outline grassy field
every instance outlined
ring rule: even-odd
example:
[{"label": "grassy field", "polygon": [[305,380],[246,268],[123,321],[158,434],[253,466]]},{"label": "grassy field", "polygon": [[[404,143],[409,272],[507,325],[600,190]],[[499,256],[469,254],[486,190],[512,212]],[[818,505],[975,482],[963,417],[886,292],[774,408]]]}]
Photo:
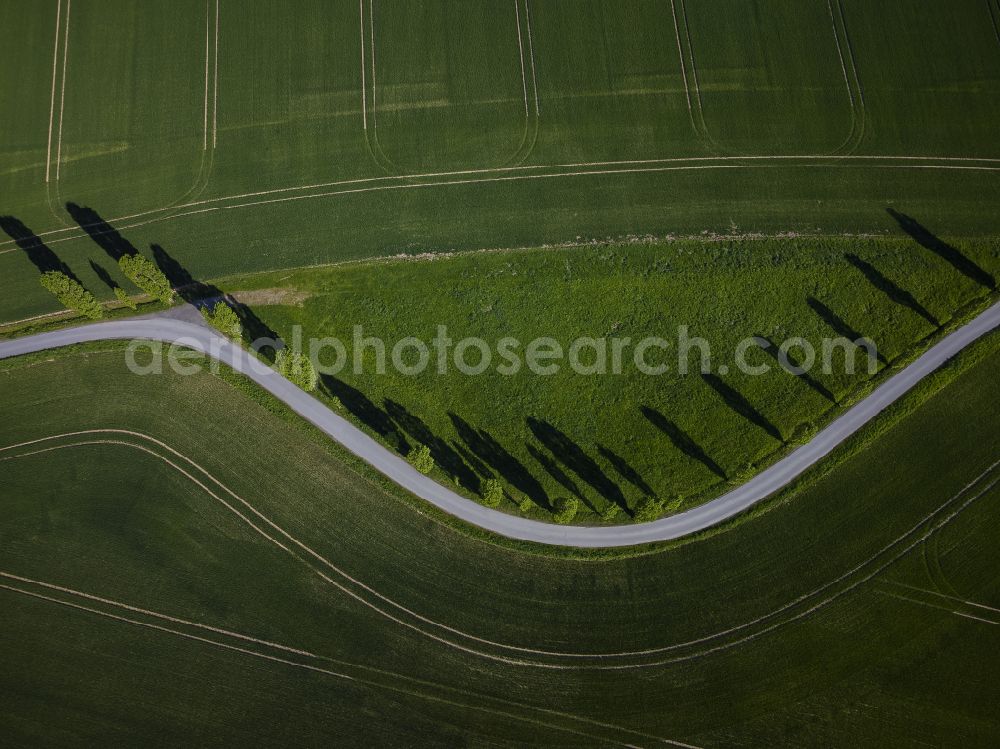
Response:
[{"label": "grassy field", "polygon": [[[259,2],[250,7],[229,0],[171,3],[106,0],[3,0],[0,19],[10,32],[6,50],[20,62],[0,74],[0,214],[12,216],[46,243],[99,297],[111,294],[90,263],[108,266],[106,254],[78,227],[96,215],[66,208],[72,202],[115,224],[138,249],[160,244],[201,279],[332,261],[430,250],[533,245],[587,238],[729,230],[839,232],[892,230],[883,208],[894,204],[948,237],[995,235],[995,205],[1000,196],[994,125],[1000,116],[1000,47],[986,0],[813,3],[778,0],[691,2],[490,2],[471,7],[451,0],[398,3]],[[1,238],[2,320],[9,321],[51,311],[55,305],[37,286],[37,269],[11,239]]]},{"label": "grassy field", "polygon": [[999,586],[995,536],[998,349],[994,337],[956,380],[831,473],[732,532],[637,556],[591,560],[539,556],[468,536],[341,459],[336,449],[214,376],[135,378],[124,370],[121,347],[3,363],[2,445],[2,459],[0,593],[4,598],[0,725],[15,744],[190,740],[216,745],[242,738],[263,744],[311,744],[335,734],[376,744],[647,745],[665,739],[706,747],[782,743],[881,746],[919,740],[989,746],[997,736],[993,646]]},{"label": "grassy field", "polygon": [[[403,260],[356,264],[226,280],[222,287],[260,301],[253,309],[269,326],[291,342],[297,325],[305,339],[335,336],[346,344],[345,369],[324,379],[322,392],[388,445],[404,454],[418,442],[431,446],[443,483],[456,482],[475,495],[483,478],[501,477],[509,493],[503,508],[513,512],[527,498],[526,514],[546,519],[556,497],[576,495],[582,502],[581,522],[593,522],[613,504],[623,510],[614,520],[624,522],[645,496],[684,497],[687,508],[747,477],[840,411],[871,381],[867,358],[859,352],[850,374],[842,351],[832,357],[829,373],[822,372],[823,339],[866,336],[878,345],[881,369],[901,361],[961,310],[990,295],[988,276],[1000,272],[1000,245],[992,241],[963,243],[952,250],[985,275],[978,280],[957,270],[947,259],[912,240],[827,238],[633,244],[464,255],[430,261]],[[605,338],[608,353],[616,340],[631,340],[618,375],[605,356],[606,373],[577,374],[562,359],[558,373],[539,377],[524,366],[514,377],[498,372],[497,340],[511,336],[519,341],[519,355],[536,337],[554,337],[566,351],[578,337]],[[418,375],[402,373],[391,364],[392,345],[412,335],[430,346],[441,324],[455,343],[471,335],[485,340],[495,353],[489,368],[474,377],[458,371],[451,357],[443,375],[433,348],[427,368]],[[775,354],[754,350],[746,362],[771,368],[764,376],[739,371],[733,360],[741,339],[764,335],[775,347],[795,336],[810,341],[819,362],[807,377],[796,378],[781,368]],[[385,341],[387,372],[377,373],[374,353],[367,352],[363,372],[353,372],[353,326]],[[711,344],[710,377],[701,377],[698,351],[688,354],[689,373],[679,374],[679,325]],[[670,366],[667,374],[644,375],[633,365],[635,344],[652,335],[668,340],[670,351],[651,350],[648,362]],[[597,359],[589,348],[580,359],[590,365]],[[473,348],[465,359],[475,365],[481,355]],[[790,361],[801,362],[805,354],[793,349]]]}]

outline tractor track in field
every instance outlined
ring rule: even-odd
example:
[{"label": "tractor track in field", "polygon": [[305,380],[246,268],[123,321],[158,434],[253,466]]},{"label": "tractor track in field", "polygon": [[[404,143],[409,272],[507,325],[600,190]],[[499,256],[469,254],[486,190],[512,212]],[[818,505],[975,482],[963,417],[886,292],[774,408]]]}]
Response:
[{"label": "tractor track in field", "polygon": [[[671,746],[695,748],[688,744],[569,713],[469,691],[379,668],[328,657],[232,631],[150,610],[59,585],[0,571],[0,589],[16,594],[164,634],[182,638],[243,655],[321,674],[431,701],[498,715],[523,722],[625,746],[633,746],[625,739],[592,733],[597,728],[620,735],[655,740]],[[567,721],[577,727],[570,727],[552,720]],[[277,650],[279,656],[265,650]],[[255,647],[264,646],[265,653]],[[185,630],[199,631],[197,635]]]},{"label": "tractor track in field", "polygon": [[[1000,484],[997,474],[998,460],[908,530],[841,575],[771,611],[730,628],[682,642],[641,650],[606,653],[561,652],[512,645],[482,638],[423,616],[354,578],[272,521],[196,462],[159,440],[136,431],[104,428],[54,435],[0,448],[0,461],[18,460],[66,449],[94,446],[117,446],[138,450],[160,460],[192,482],[264,538],[313,571],[321,579],[379,615],[448,647],[506,665],[561,670],[627,670],[665,666],[692,660],[740,646],[812,614],[871,581],[914,550],[922,547],[953,519]],[[277,649],[313,655],[269,642],[242,637]],[[484,646],[498,650],[502,655],[484,650]],[[548,662],[542,659],[557,659],[563,663]],[[217,493],[229,494],[229,501]],[[341,578],[338,583],[328,573]],[[195,624],[210,631],[215,628]],[[472,643],[465,646],[459,639]]]},{"label": "tractor track in field", "polygon": [[[763,156],[703,156],[621,161],[581,162],[552,165],[528,165],[367,177],[258,191],[206,199],[110,218],[109,223],[124,223],[115,229],[122,231],[192,216],[227,210],[241,209],[286,202],[388,191],[520,182],[550,179],[650,174],[704,170],[798,168],[818,169],[846,168],[974,171],[1000,173],[1000,158],[851,155],[821,155]],[[52,244],[88,237],[86,229],[91,227],[73,226],[42,231],[36,235]],[[0,255],[17,251],[13,239],[0,241]]]}]

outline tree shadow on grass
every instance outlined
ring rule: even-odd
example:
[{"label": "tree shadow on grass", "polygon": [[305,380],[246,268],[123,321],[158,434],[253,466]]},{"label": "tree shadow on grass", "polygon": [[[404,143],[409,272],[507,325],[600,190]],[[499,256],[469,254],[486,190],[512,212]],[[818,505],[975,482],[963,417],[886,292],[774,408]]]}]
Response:
[{"label": "tree shadow on grass", "polygon": [[782,369],[800,379],[814,391],[832,403],[837,404],[837,397],[821,383],[811,376],[808,372],[804,372],[800,361],[794,358],[790,352],[786,354],[787,364],[781,360],[778,346],[768,338],[763,336],[755,336],[759,347],[769,354]]},{"label": "tree shadow on grass", "polygon": [[253,348],[270,361],[274,361],[274,353],[282,344],[281,338],[246,305],[241,303],[214,285],[197,281],[187,269],[161,246],[155,244],[151,246],[155,263],[167,278],[171,285],[181,298],[199,309],[212,306],[220,301],[225,301],[235,312],[243,326],[243,336]]},{"label": "tree shadow on grass", "polygon": [[777,441],[783,443],[784,439],[779,429],[759,411],[739,392],[716,375],[711,373],[702,375],[703,381],[723,399],[727,406],[739,415],[764,431]]},{"label": "tree shadow on grass", "polygon": [[[556,460],[545,452],[530,443],[525,443],[526,449],[533,459],[537,461],[550,477],[560,485],[568,492],[584,502],[590,509],[594,509],[575,483],[559,466]],[[547,510],[552,511],[551,502],[547,499],[542,506]]]},{"label": "tree shadow on grass", "polygon": [[955,247],[945,242],[922,225],[915,219],[892,208],[887,208],[888,214],[897,222],[901,229],[923,247],[947,262],[966,277],[992,291],[996,289],[996,281],[994,277]]},{"label": "tree shadow on grass", "polygon": [[675,447],[690,458],[701,463],[713,473],[721,479],[726,480],[727,476],[725,471],[683,430],[675,423],[669,420],[660,412],[648,406],[642,406],[640,409],[644,417],[665,434]]},{"label": "tree shadow on grass", "polygon": [[850,253],[844,256],[848,262],[862,273],[869,282],[888,297],[893,302],[910,310],[920,316],[934,327],[940,327],[940,323],[925,307],[920,304],[912,294],[899,286],[882,274],[879,270],[856,255]]},{"label": "tree shadow on grass", "polygon": [[654,496],[654,491],[635,468],[629,464],[627,460],[610,449],[601,444],[597,444],[597,448],[598,454],[610,463],[621,477],[626,481],[638,489],[645,497]]},{"label": "tree shadow on grass", "polygon": [[117,263],[123,257],[138,254],[138,250],[94,210],[71,202],[66,202],[66,208],[70,215],[89,236],[97,244]]},{"label": "tree shadow on grass", "polygon": [[320,376],[321,389],[330,397],[336,397],[351,414],[375,433],[390,443],[399,452],[404,455],[410,451],[410,445],[391,417],[360,391],[331,375],[325,374]]},{"label": "tree shadow on grass", "polygon": [[104,267],[92,260],[89,260],[89,264],[92,270],[95,274],[109,289],[113,290],[119,287],[119,284],[115,281]]},{"label": "tree shadow on grass", "polygon": [[619,486],[607,476],[597,463],[578,445],[564,433],[548,422],[530,416],[526,421],[531,432],[552,454],[555,458],[572,471],[582,480],[594,488],[601,497],[616,504],[627,513],[628,509],[626,500]]},{"label": "tree shadow on grass", "polygon": [[472,454],[482,461],[498,474],[510,485],[542,507],[549,507],[549,499],[540,482],[528,471],[527,467],[508,451],[485,430],[475,428],[455,413],[449,412],[449,417],[458,435]]},{"label": "tree shadow on grass", "polygon": [[447,441],[438,437],[421,419],[410,412],[403,405],[387,398],[384,402],[386,414],[413,439],[429,448],[436,464],[452,477],[456,478],[461,486],[472,491],[478,491],[479,483],[477,476]]},{"label": "tree shadow on grass", "polygon": [[467,446],[455,440],[451,440],[449,444],[477,475],[481,479],[489,479],[496,478],[497,474],[485,463],[474,454],[470,450]]},{"label": "tree shadow on grass", "polygon": [[[863,350],[863,346],[858,346],[858,341],[865,340],[872,340],[867,338],[851,326],[823,303],[813,297],[807,297],[807,305],[839,336],[847,339]],[[876,351],[876,359],[884,365],[889,364],[884,356]]]},{"label": "tree shadow on grass", "polygon": [[0,226],[3,230],[27,256],[40,273],[55,271],[63,273],[79,283],[79,280],[66,264],[36,235],[15,216],[0,216]]}]

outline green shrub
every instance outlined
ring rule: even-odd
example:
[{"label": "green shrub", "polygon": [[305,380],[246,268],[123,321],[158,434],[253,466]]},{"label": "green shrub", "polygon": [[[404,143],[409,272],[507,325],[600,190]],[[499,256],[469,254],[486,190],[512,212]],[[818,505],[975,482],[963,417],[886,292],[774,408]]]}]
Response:
[{"label": "green shrub", "polygon": [[534,502],[530,498],[526,498],[522,499],[518,506],[519,511],[526,514],[532,510],[535,506]]},{"label": "green shrub", "polygon": [[102,305],[77,281],[59,271],[49,271],[41,275],[40,281],[41,285],[58,299],[67,308],[94,320],[102,318],[105,314]]},{"label": "green shrub", "polygon": [[618,504],[610,501],[601,513],[601,519],[605,522],[613,522],[617,520],[621,509]]},{"label": "green shrub", "polygon": [[413,448],[407,456],[407,461],[420,472],[424,474],[428,474],[433,470],[435,463],[429,447],[425,445],[421,444]]},{"label": "green shrub", "polygon": [[242,336],[242,323],[238,315],[226,301],[220,301],[210,309],[206,307],[201,309],[201,314],[210,325],[227,336],[237,339]]},{"label": "green shrub", "polygon": [[139,288],[154,298],[167,305],[173,300],[174,292],[167,277],[152,261],[141,255],[125,255],[120,258],[119,265],[124,275]]},{"label": "green shrub", "polygon": [[275,361],[275,366],[280,373],[296,385],[308,392],[314,391],[318,384],[318,375],[310,359],[300,352],[287,349],[278,350]]},{"label": "green shrub", "polygon": [[489,507],[498,507],[504,497],[502,482],[498,479],[494,478],[490,478],[483,481],[481,485],[481,493],[483,500],[483,504]]},{"label": "green shrub", "polygon": [[633,519],[635,523],[639,523],[650,522],[657,519],[663,515],[666,510],[665,502],[656,497],[648,497],[637,506]]},{"label": "green shrub", "polygon": [[138,305],[128,294],[123,288],[116,286],[114,292],[116,298],[123,306],[136,311]]},{"label": "green shrub", "polygon": [[664,509],[666,514],[674,514],[678,512],[682,506],[685,498],[682,496],[678,496],[666,503]]},{"label": "green shrub", "polygon": [[554,510],[554,514],[553,518],[557,524],[570,524],[575,518],[579,509],[579,500],[574,497],[564,498],[566,497],[556,498],[553,504]]}]

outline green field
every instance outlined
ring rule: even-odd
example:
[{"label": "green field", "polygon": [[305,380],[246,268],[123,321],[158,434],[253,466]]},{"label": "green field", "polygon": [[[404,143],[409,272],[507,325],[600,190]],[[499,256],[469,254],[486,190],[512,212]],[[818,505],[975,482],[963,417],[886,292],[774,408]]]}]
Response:
[{"label": "green field", "polygon": [[[312,744],[337,736],[350,743],[648,745],[658,737],[700,746],[785,744],[882,746],[920,740],[987,747],[997,735],[993,645],[1000,578],[995,540],[997,432],[997,340],[994,336],[961,366],[969,371],[814,484],[733,529],[686,545],[600,561],[542,556],[473,537],[379,482],[301,426],[213,376],[136,378],[125,371],[120,347],[3,364],[5,445],[44,440],[1,452],[4,481],[0,595],[4,600],[0,724],[12,743],[161,742]],[[223,505],[224,500],[291,551],[284,551]]]},{"label": "green field", "polygon": [[[992,18],[1000,15],[990,0],[810,3],[782,0],[689,2],[483,2],[474,7],[451,0],[397,3],[233,2],[140,3],[135,0],[4,1],[0,8],[13,64],[0,73],[0,208],[36,234],[98,295],[110,296],[89,261],[108,266],[106,254],[82,232],[65,206],[71,201],[114,223],[138,249],[160,244],[200,278],[426,250],[524,246],[589,238],[738,231],[836,233],[895,229],[883,209],[892,204],[946,237],[995,235],[999,186],[995,124],[1000,118],[1000,47]],[[5,292],[0,317],[8,322],[53,310],[53,302],[36,287],[36,269],[10,239],[0,242],[0,266]]]},{"label": "green field", "polygon": [[[135,251],[156,260],[185,299],[233,291],[274,332],[350,338],[353,325],[390,342],[448,327],[452,337],[673,337],[680,324],[711,343],[717,376],[400,376],[338,374],[323,381],[319,396],[395,450],[430,444],[438,480],[474,498],[481,479],[500,476],[510,497],[500,509],[547,521],[554,498],[579,495],[582,523],[625,522],[646,495],[696,505],[740,482],[804,439],[946,331],[995,299],[1000,269],[1000,0],[360,0],[0,0],[7,63],[0,74],[0,338],[76,323],[37,282],[41,271],[64,268],[104,301],[122,284],[117,257]],[[962,353],[808,474],[746,515],[677,543],[609,551],[544,547],[493,536],[410,496],[232,372],[136,377],[124,367],[124,344],[92,345],[0,362],[0,744],[15,746],[170,745],[353,746],[996,746],[999,634],[1000,337],[996,333]],[[750,359],[773,366],[766,377],[718,372],[744,337],[821,338],[870,336],[883,356],[880,374],[789,376],[759,351]]]},{"label": "green field", "polygon": [[[582,502],[581,522],[594,522],[612,504],[622,509],[614,521],[626,521],[645,496],[685,497],[685,509],[741,481],[813,432],[863,393],[871,381],[866,355],[855,351],[853,373],[842,350],[830,357],[830,372],[822,372],[823,340],[864,335],[877,344],[881,369],[906,363],[917,347],[991,291],[912,240],[826,238],[653,243],[464,255],[434,260],[364,263],[225,280],[223,288],[261,301],[254,311],[290,343],[298,325],[304,340],[333,336],[346,343],[345,369],[324,379],[322,392],[389,446],[404,454],[418,442],[430,445],[443,483],[455,482],[475,496],[483,479],[501,477],[509,494],[503,508],[514,513],[527,497],[527,515],[547,519],[555,498],[575,494]],[[631,340],[618,375],[605,355],[606,374],[577,375],[563,358],[558,373],[540,377],[524,367],[513,377],[498,372],[497,340],[517,338],[520,354],[537,337],[554,337],[566,351],[581,336],[603,339],[609,353],[615,340]],[[442,375],[432,348],[429,366],[418,375],[402,373],[390,363],[393,343],[414,336],[430,346],[441,324],[455,343],[471,335],[485,340],[494,351],[492,364],[479,376],[462,374],[451,359]],[[755,350],[746,362],[771,368],[764,377],[739,370],[733,360],[741,339],[764,335],[776,346],[793,336],[806,339],[816,352],[817,364],[803,379],[788,374],[771,354]],[[701,377],[698,351],[688,354],[689,372],[679,373],[679,325],[711,345],[713,378]],[[386,373],[377,373],[374,353],[367,351],[363,373],[353,372],[353,326],[386,342]],[[987,274],[1000,272],[1000,244],[986,240],[960,244],[954,251]],[[668,340],[669,351],[651,350],[647,361],[670,369],[659,377],[643,374],[634,367],[634,346],[651,335]],[[887,276],[910,296],[911,305],[851,264],[848,257]],[[590,348],[580,358],[588,366],[598,360]],[[472,348],[465,361],[477,365],[481,355]],[[266,306],[267,297],[292,303]],[[802,362],[805,354],[795,349],[791,361]],[[411,349],[404,363],[415,363]]]}]

